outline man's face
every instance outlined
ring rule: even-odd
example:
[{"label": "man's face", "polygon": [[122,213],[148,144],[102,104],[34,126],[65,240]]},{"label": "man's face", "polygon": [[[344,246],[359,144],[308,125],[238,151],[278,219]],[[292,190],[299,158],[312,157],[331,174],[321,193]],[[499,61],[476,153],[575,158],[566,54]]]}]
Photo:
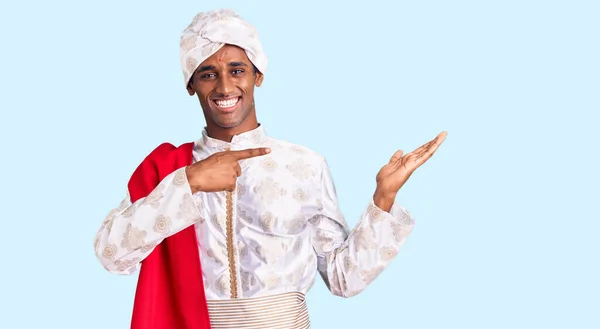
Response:
[{"label": "man's face", "polygon": [[263,75],[259,72],[255,72],[252,64],[243,49],[230,45],[225,45],[217,52],[200,64],[193,75],[187,88],[190,95],[197,94],[208,125],[214,124],[223,128],[232,128],[241,125],[249,118],[255,115],[253,102],[254,98],[254,87],[262,85]]}]

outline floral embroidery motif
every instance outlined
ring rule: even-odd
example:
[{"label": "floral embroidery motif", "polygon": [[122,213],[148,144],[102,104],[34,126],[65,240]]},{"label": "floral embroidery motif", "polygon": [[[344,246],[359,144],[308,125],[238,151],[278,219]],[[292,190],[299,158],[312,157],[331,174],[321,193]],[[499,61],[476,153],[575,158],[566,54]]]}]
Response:
[{"label": "floral embroidery motif", "polygon": [[267,172],[272,173],[276,170],[278,166],[276,162],[270,157],[269,158],[265,158],[260,161],[260,164],[261,168]]},{"label": "floral embroidery motif", "polygon": [[288,169],[291,173],[292,171],[293,176],[302,181],[306,180],[315,175],[314,171],[309,164],[306,164],[302,158],[298,158],[297,160],[290,164],[285,167]]},{"label": "floral embroidery motif", "polygon": [[397,253],[397,250],[391,247],[382,247],[380,251],[380,256],[382,260],[382,261],[387,262],[391,261],[392,259],[396,257]]},{"label": "floral embroidery motif", "polygon": [[305,202],[308,200],[309,196],[303,189],[299,188],[297,189],[295,189],[292,194],[293,199],[299,202]]},{"label": "floral embroidery motif", "polygon": [[351,257],[347,256],[345,256],[344,259],[344,270],[347,272],[352,272],[356,267],[356,266],[353,262]]},{"label": "floral embroidery motif", "polygon": [[377,267],[369,269],[361,270],[361,274],[365,283],[369,283],[373,282],[380,273],[384,270],[384,266],[377,266]]},{"label": "floral embroidery motif", "polygon": [[258,194],[263,202],[267,204],[271,204],[276,201],[282,196],[286,194],[285,189],[281,188],[280,184],[273,179],[273,177],[267,177],[262,181],[254,188],[254,192]]},{"label": "floral embroidery motif", "polygon": [[361,227],[356,229],[354,233],[353,239],[354,245],[357,251],[364,250],[372,249],[376,246],[372,230],[365,227]]},{"label": "floral embroidery motif", "polygon": [[104,247],[102,254],[103,257],[110,260],[114,259],[115,255],[117,252],[117,248],[116,246],[112,244],[109,244]]},{"label": "floral embroidery motif", "polygon": [[[188,188],[184,170],[176,171],[170,180],[163,180],[146,198],[132,205],[129,196],[105,218],[94,243],[97,256],[110,272],[131,273],[139,264],[165,238],[195,224],[202,261],[206,295],[210,299],[232,298],[234,290],[245,298],[261,295],[268,289],[270,294],[292,289],[306,293],[315,281],[315,273],[319,272],[334,295],[350,297],[362,292],[396,256],[413,226],[413,221],[409,214],[395,206],[389,214],[369,202],[354,229],[350,232],[339,209],[331,178],[322,158],[308,149],[266,137],[260,129],[233,137],[232,143],[213,140],[203,134],[192,151],[195,162],[233,145],[238,149],[271,146],[272,152],[267,156],[254,158],[243,162],[244,171],[253,174],[239,176],[236,191],[226,198],[220,193],[199,193],[192,195]],[[226,230],[225,214],[233,209],[230,227]],[[235,261],[233,268],[229,262],[229,246]],[[225,246],[224,234],[231,236],[230,243]]]},{"label": "floral embroidery motif", "polygon": [[187,182],[187,178],[186,173],[184,168],[182,168],[176,171],[172,181],[174,186],[179,187],[183,187]]},{"label": "floral embroidery motif", "polygon": [[170,232],[172,224],[171,223],[171,219],[168,217],[164,215],[160,215],[156,218],[155,223],[153,228],[155,232],[162,235],[166,235]]},{"label": "floral embroidery motif", "polygon": [[303,214],[298,214],[296,217],[291,220],[287,221],[285,224],[285,228],[287,229],[287,233],[292,235],[300,233],[304,228],[306,223],[306,221],[304,218]]},{"label": "floral embroidery motif", "polygon": [[258,285],[258,281],[256,275],[250,272],[243,271],[240,273],[241,279],[241,286],[243,291],[246,292],[250,291],[251,289],[257,285]]},{"label": "floral embroidery motif", "polygon": [[145,198],[142,204],[147,205],[155,209],[159,208],[160,202],[160,201],[163,197],[163,192],[164,188],[163,185],[159,185]]},{"label": "floral embroidery motif", "polygon": [[244,221],[249,224],[252,224],[254,220],[253,219],[249,214],[238,205],[236,208],[237,208],[237,213],[238,217],[242,219]]},{"label": "floral embroidery motif", "polygon": [[238,199],[240,197],[241,197],[245,195],[248,189],[246,185],[242,184],[237,184],[236,188],[237,192]]},{"label": "floral embroidery motif", "polygon": [[140,258],[132,258],[134,259],[126,260],[119,260],[115,261],[115,264],[117,268],[117,270],[122,271],[124,271],[129,268],[133,267],[140,262]]},{"label": "floral embroidery motif", "polygon": [[129,251],[132,251],[142,247],[145,244],[144,239],[148,233],[146,231],[133,227],[132,224],[128,224],[127,226],[121,242],[121,247]]},{"label": "floral embroidery motif", "polygon": [[275,274],[271,274],[267,279],[266,284],[269,289],[270,289],[274,288],[280,285],[281,281],[281,276],[279,276]]},{"label": "floral embroidery motif", "polygon": [[394,222],[390,223],[392,231],[394,237],[396,242],[400,242],[404,241],[411,231],[410,227],[397,223]]},{"label": "floral embroidery motif", "polygon": [[270,232],[269,233],[273,232],[275,221],[276,220],[272,213],[268,212],[265,212],[260,218],[259,224],[262,229],[266,232]]},{"label": "floral embroidery motif", "polygon": [[177,219],[182,220],[188,223],[192,222],[198,219],[196,216],[198,211],[195,204],[192,196],[187,194],[183,198],[179,206],[179,210],[176,215]]}]

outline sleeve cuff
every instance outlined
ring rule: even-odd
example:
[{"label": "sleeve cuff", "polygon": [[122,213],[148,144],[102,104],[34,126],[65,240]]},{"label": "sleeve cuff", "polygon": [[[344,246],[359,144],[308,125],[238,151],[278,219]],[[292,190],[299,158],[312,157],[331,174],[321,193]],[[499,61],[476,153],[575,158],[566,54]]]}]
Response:
[{"label": "sleeve cuff", "polygon": [[414,219],[407,209],[396,202],[391,206],[390,212],[386,212],[375,205],[374,200],[371,200],[368,207],[368,215],[370,220],[377,221],[385,220],[408,226],[414,226],[415,222]]}]

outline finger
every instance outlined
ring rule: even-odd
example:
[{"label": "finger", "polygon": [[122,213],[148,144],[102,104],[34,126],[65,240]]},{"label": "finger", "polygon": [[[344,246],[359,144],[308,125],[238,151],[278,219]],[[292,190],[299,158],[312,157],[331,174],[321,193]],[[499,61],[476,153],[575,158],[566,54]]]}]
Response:
[{"label": "finger", "polygon": [[437,150],[441,144],[445,139],[446,134],[444,132],[439,135],[436,138],[430,145],[418,154],[418,158],[424,162],[431,158],[432,156]]},{"label": "finger", "polygon": [[240,177],[242,173],[242,171],[241,167],[238,162],[236,162],[234,168],[234,169],[236,173],[237,177]]},{"label": "finger", "polygon": [[433,148],[434,146],[436,150],[437,148],[444,140],[447,134],[445,131],[436,136],[434,139],[420,147],[411,153],[419,154],[422,157],[423,153],[427,152]]},{"label": "finger", "polygon": [[[236,188],[236,184],[235,182],[233,183],[228,185],[225,189],[226,192],[233,192]],[[238,177],[234,177],[234,182],[235,180]]]},{"label": "finger", "polygon": [[412,152],[410,153],[414,154],[418,154],[421,153],[425,150],[431,145],[433,141],[429,141],[416,149]]},{"label": "finger", "polygon": [[228,154],[233,156],[236,160],[248,159],[249,158],[260,156],[268,154],[271,152],[270,148],[253,148],[255,149],[250,149],[233,151],[229,151],[227,152]]},{"label": "finger", "polygon": [[402,150],[397,150],[393,155],[390,160],[390,162],[394,162],[398,161],[402,158],[403,152]]},{"label": "finger", "polygon": [[445,139],[447,135],[447,132],[443,131],[445,132],[440,133],[432,142],[432,144],[427,147],[427,153],[433,154],[439,147]]}]

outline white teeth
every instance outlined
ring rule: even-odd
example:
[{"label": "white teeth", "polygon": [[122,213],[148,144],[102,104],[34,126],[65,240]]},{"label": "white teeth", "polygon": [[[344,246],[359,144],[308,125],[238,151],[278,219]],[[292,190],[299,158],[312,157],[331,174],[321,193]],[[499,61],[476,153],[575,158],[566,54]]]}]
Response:
[{"label": "white teeth", "polygon": [[215,102],[217,106],[223,108],[227,108],[235,106],[239,100],[239,97],[237,97],[237,98],[225,100],[216,100]]}]

